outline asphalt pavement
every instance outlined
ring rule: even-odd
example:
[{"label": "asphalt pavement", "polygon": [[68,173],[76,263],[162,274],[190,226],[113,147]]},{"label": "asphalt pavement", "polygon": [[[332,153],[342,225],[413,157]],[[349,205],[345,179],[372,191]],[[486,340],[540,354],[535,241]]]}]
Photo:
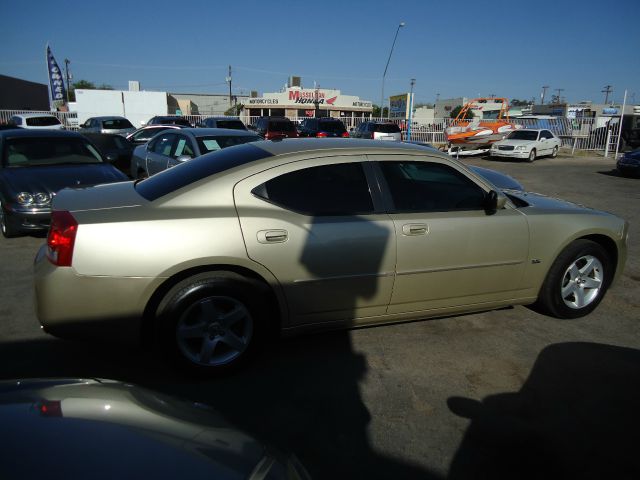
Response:
[{"label": "asphalt pavement", "polygon": [[519,307],[484,313],[313,335],[284,340],[269,346],[254,363],[230,376],[208,380],[188,378],[159,361],[148,352],[106,344],[73,343],[56,339],[41,332],[34,312],[31,263],[44,238],[0,239],[0,378],[43,377],[96,377],[123,380],[212,405],[234,424],[261,439],[296,453],[315,478],[640,478],[640,459],[635,450],[640,423],[640,180],[616,176],[613,160],[594,156],[565,156],[538,160],[532,164],[476,158],[464,162],[509,173],[528,189],[615,213],[631,222],[628,260],[624,275],[593,314],[578,320],[556,320]]}]

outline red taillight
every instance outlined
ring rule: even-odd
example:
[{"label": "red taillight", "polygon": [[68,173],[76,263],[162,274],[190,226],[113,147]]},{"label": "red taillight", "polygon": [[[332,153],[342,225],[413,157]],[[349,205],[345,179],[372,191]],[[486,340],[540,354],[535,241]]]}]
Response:
[{"label": "red taillight", "polygon": [[67,211],[53,211],[47,241],[48,248],[47,257],[54,265],[61,266],[71,266],[74,246],[78,225],[76,219]]},{"label": "red taillight", "polygon": [[345,132],[342,133],[342,137],[344,138],[348,138],[350,137],[349,133],[345,131]]},{"label": "red taillight", "polygon": [[40,412],[41,416],[48,417],[63,417],[61,406],[61,401],[52,401],[44,400],[38,404],[38,408]]},{"label": "red taillight", "polygon": [[318,132],[316,136],[320,138],[326,138],[328,136],[326,132]]}]

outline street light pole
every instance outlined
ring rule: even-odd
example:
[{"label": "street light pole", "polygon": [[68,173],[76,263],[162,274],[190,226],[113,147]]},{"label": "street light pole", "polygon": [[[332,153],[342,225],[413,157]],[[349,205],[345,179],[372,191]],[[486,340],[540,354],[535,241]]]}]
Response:
[{"label": "street light pole", "polygon": [[385,79],[387,71],[396,41],[400,28],[405,26],[405,22],[400,22],[397,28],[392,45],[388,59],[386,64],[382,78],[381,102],[381,107],[380,116],[382,119],[384,107],[384,87]]},{"label": "street light pole", "polygon": [[416,80],[417,79],[412,78],[410,82],[410,86],[409,107],[408,123],[407,132],[407,141],[411,141],[411,129],[412,121],[413,99],[413,90]]}]

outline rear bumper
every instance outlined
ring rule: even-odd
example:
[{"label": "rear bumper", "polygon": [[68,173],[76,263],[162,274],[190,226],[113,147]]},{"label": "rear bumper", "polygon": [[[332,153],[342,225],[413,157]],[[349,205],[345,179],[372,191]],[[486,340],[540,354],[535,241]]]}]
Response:
[{"label": "rear bumper", "polygon": [[142,319],[153,278],[107,277],[99,277],[78,275],[72,267],[58,267],[50,263],[46,256],[46,245],[42,245],[34,261],[34,285],[37,317],[42,327],[46,332],[58,337],[72,339],[115,341],[134,345],[141,341]]}]

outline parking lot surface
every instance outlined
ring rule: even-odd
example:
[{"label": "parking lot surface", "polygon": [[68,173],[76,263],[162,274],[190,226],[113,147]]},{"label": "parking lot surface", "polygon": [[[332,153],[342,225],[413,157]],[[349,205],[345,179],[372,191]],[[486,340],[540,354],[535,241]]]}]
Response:
[{"label": "parking lot surface", "polygon": [[75,343],[59,340],[42,333],[35,315],[31,285],[33,257],[44,238],[0,239],[0,379],[61,376],[111,378],[135,383],[213,406],[239,428],[297,454],[314,478],[640,478],[640,460],[635,449],[640,420],[640,180],[616,176],[614,160],[600,157],[560,155],[557,159],[540,159],[532,164],[474,158],[463,162],[495,169],[515,177],[526,189],[565,199],[617,214],[631,222],[627,265],[623,276],[594,313],[579,320],[556,320],[521,307],[483,313],[293,338],[268,346],[255,362],[231,376],[206,380],[185,377],[148,353],[107,344]]}]

